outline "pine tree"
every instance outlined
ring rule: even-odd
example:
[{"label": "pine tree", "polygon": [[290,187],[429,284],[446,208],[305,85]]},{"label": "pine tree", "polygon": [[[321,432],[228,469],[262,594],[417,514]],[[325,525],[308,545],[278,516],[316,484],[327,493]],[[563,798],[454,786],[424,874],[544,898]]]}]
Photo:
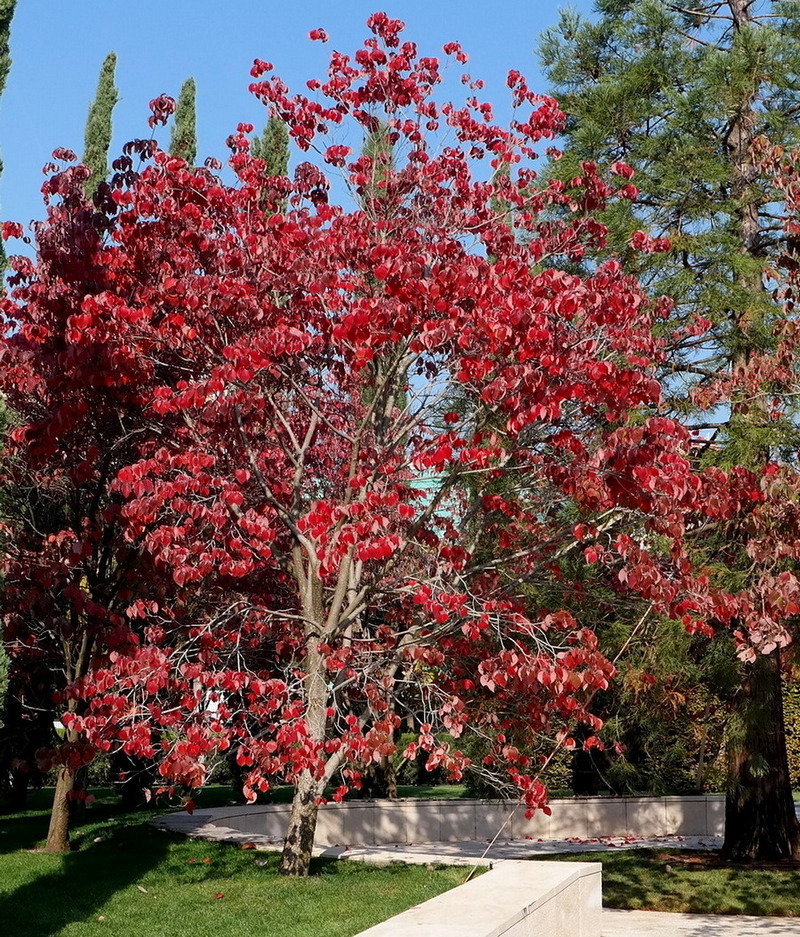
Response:
[{"label": "pine tree", "polygon": [[256,137],[251,146],[251,154],[266,161],[266,171],[268,176],[284,176],[288,173],[289,155],[289,136],[285,125],[278,117],[271,116],[268,120],[263,133],[261,137]]},{"label": "pine tree", "polygon": [[192,167],[195,163],[197,152],[196,121],[196,85],[193,77],[189,77],[182,85],[177,102],[175,113],[175,120],[172,128],[169,152],[173,155],[185,160]]},{"label": "pine tree", "polygon": [[119,97],[114,78],[117,59],[116,53],[111,52],[106,57],[101,67],[95,99],[90,106],[86,127],[83,162],[92,171],[85,187],[87,196],[91,198],[99,185],[108,175],[108,155],[112,134],[112,114]]},{"label": "pine tree", "polygon": [[[797,4],[770,0],[716,0],[681,7],[662,0],[596,0],[597,21],[588,21],[574,12],[562,12],[559,26],[543,34],[540,56],[555,93],[569,117],[565,153],[550,171],[566,182],[579,173],[580,161],[594,158],[610,168],[620,160],[635,168],[635,181],[642,194],[635,204],[621,202],[603,218],[611,229],[610,250],[623,256],[653,292],[673,296],[676,309],[665,330],[669,351],[665,379],[673,407],[707,437],[704,459],[762,469],[766,461],[796,447],[797,435],[790,419],[769,420],[763,400],[773,389],[762,385],[757,394],[734,394],[727,408],[717,408],[713,420],[697,415],[692,401],[722,373],[734,373],[773,349],[776,319],[782,314],[762,271],[785,247],[783,230],[776,216],[776,196],[753,148],[761,134],[789,147],[800,139],[796,118],[800,110],[800,10]],[[795,818],[788,775],[780,687],[780,659],[778,650],[742,667],[735,728],[728,740],[730,775],[726,814],[726,854],[740,858],[774,858],[800,852],[800,829]],[[672,252],[638,257],[627,246],[637,229],[671,238]],[[739,543],[704,544],[726,558],[727,575],[746,579],[745,532]],[[705,336],[690,328],[678,336],[677,328],[706,319],[712,324]]]}]

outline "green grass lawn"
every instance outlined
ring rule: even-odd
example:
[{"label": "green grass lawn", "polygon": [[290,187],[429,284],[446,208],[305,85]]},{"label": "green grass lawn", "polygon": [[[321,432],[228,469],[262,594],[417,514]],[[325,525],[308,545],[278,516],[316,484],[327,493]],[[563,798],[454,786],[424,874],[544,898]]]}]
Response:
[{"label": "green grass lawn", "polygon": [[678,912],[763,915],[800,915],[800,869],[757,870],[733,865],[722,868],[703,869],[692,866],[691,852],[685,851],[686,867],[681,866],[681,852],[661,849],[639,849],[540,857],[547,860],[584,861],[600,861],[603,866],[603,905],[612,908]]},{"label": "green grass lawn", "polygon": [[[43,791],[24,814],[0,815],[0,922],[13,922],[14,937],[229,937],[249,934],[282,937],[347,937],[461,883],[467,874],[466,869],[413,867],[396,864],[382,868],[332,860],[315,860],[312,877],[300,881],[277,875],[277,855],[224,845],[188,840],[148,827],[149,813],[120,814],[111,803],[100,801],[88,809],[87,821],[77,832],[74,851],[67,855],[48,855],[34,851],[46,834],[48,815]],[[201,806],[230,802],[229,789],[204,791]]]},{"label": "green grass lawn", "polygon": [[[467,791],[465,785],[453,784],[444,784],[440,785],[398,785],[398,794],[399,798],[442,799],[468,798],[472,796]],[[212,786],[199,792],[198,802],[207,807],[231,803],[231,788],[216,787]],[[290,803],[292,798],[293,788],[287,785],[279,785],[270,789],[264,797],[264,802],[281,803]],[[207,801],[209,794],[213,799],[215,791],[227,792],[227,800],[223,800],[218,804]],[[334,792],[331,788],[328,797]]]}]

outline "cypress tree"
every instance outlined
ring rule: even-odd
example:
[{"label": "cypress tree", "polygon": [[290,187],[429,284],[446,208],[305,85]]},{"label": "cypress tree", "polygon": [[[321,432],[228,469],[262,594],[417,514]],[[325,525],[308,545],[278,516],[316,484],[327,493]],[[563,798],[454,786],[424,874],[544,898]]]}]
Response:
[{"label": "cypress tree", "polygon": [[90,106],[86,127],[83,160],[84,164],[91,170],[91,174],[85,185],[87,196],[91,199],[99,184],[108,176],[108,155],[112,134],[112,114],[119,97],[115,83],[116,53],[112,52],[106,56],[100,71],[95,99]]},{"label": "cypress tree", "polygon": [[286,176],[288,171],[289,157],[289,138],[286,126],[278,117],[270,116],[261,137],[256,137],[251,146],[251,154],[266,161],[266,175],[271,176]]},{"label": "cypress tree", "polygon": [[189,77],[181,87],[176,106],[174,123],[172,128],[169,152],[173,155],[185,160],[189,166],[193,166],[196,160],[197,148],[196,125],[196,85],[193,77]]},{"label": "cypress tree", "polygon": [[374,200],[379,200],[384,190],[384,185],[391,177],[395,169],[393,148],[390,136],[390,129],[386,123],[380,121],[375,128],[366,135],[362,150],[363,156],[370,160],[370,169],[371,175],[364,190],[364,202],[367,207],[374,204]]},{"label": "cypress tree", "polygon": [[[10,35],[11,25],[16,5],[16,0],[0,0],[0,94],[1,96],[6,84],[11,65],[10,48]],[[6,258],[4,244],[0,241],[0,273],[6,268]],[[2,158],[0,161],[0,175],[2,174],[3,166]]]},{"label": "cypress tree", "polygon": [[[289,163],[289,135],[285,124],[278,117],[270,116],[260,137],[255,137],[251,144],[251,154],[256,157],[265,161],[264,175],[266,179],[287,176]],[[285,184],[278,183],[266,186],[262,190],[264,210],[269,213],[285,211],[287,203]]]},{"label": "cypress tree", "polygon": [[11,65],[10,48],[10,29],[16,5],[16,0],[0,0],[0,94],[2,94],[6,84]]},{"label": "cypress tree", "polygon": [[[569,118],[564,158],[549,170],[565,182],[578,174],[581,160],[595,159],[609,167],[621,160],[633,166],[642,196],[634,203],[619,203],[606,214],[612,252],[622,256],[653,292],[675,298],[674,314],[666,329],[670,354],[663,378],[674,410],[710,436],[704,459],[724,464],[743,464],[758,472],[768,460],[796,447],[797,435],[790,419],[771,421],[759,400],[776,389],[764,387],[753,397],[742,392],[710,421],[696,414],[688,389],[699,391],[721,374],[736,372],[773,348],[775,323],[782,314],[763,275],[764,267],[784,249],[783,227],[775,221],[776,195],[753,150],[761,134],[790,148],[800,140],[796,118],[800,108],[800,6],[778,0],[716,0],[681,6],[660,0],[597,0],[595,22],[570,11],[562,13],[558,26],[543,35],[539,49],[544,68]],[[780,651],[776,650],[742,666],[733,731],[729,734],[729,786],[727,794],[725,852],[732,858],[769,859],[799,853],[800,835],[791,797],[780,689]],[[746,532],[732,542],[703,544],[711,562],[716,562],[734,586],[744,586],[753,574],[745,554]],[[674,248],[668,254],[642,255],[628,249],[632,233],[643,228],[655,236],[668,235]],[[708,334],[676,336],[676,326],[690,324],[697,316],[712,322]]]}]

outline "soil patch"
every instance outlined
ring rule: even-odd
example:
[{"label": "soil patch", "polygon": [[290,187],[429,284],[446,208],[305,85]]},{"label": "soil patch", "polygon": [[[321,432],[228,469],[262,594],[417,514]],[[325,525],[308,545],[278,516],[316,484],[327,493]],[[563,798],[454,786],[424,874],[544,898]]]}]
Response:
[{"label": "soil patch", "polygon": [[800,859],[775,860],[770,862],[756,861],[735,861],[724,858],[718,850],[696,851],[662,851],[656,850],[651,853],[653,861],[664,863],[673,869],[702,870],[723,869],[761,871],[800,871]]}]

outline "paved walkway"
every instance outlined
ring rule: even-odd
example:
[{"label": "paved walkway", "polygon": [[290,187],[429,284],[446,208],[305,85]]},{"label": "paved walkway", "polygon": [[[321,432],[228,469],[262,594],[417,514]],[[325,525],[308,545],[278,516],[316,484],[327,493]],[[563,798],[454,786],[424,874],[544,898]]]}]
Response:
[{"label": "paved walkway", "polygon": [[[506,859],[519,859],[570,852],[594,852],[616,849],[659,847],[670,849],[716,849],[722,846],[722,838],[673,836],[641,839],[608,837],[592,841],[568,840],[556,841],[498,840],[487,853],[487,843],[482,841],[370,846],[335,846],[315,849],[315,855],[379,863],[398,861],[418,864],[479,865],[488,866]],[[800,937],[800,918],[681,914],[603,909],[603,937]],[[249,843],[259,849],[278,850],[282,845],[257,834],[242,832],[214,824],[212,815],[198,811],[193,815],[175,813],[157,817],[152,822],[156,826],[197,838],[236,843]]]}]

